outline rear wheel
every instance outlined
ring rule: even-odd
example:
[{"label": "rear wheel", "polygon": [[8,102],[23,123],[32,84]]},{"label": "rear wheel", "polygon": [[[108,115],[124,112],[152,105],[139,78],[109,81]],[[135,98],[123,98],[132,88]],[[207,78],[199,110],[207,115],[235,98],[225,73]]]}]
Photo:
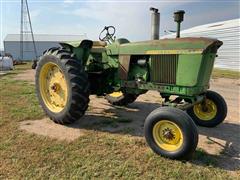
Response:
[{"label": "rear wheel", "polygon": [[114,92],[110,94],[107,94],[105,97],[108,101],[110,104],[120,106],[124,106],[128,104],[132,103],[137,99],[138,95],[134,94],[125,93],[121,91],[117,91],[119,92]]},{"label": "rear wheel", "polygon": [[194,122],[198,125],[208,127],[214,127],[221,123],[225,118],[227,114],[227,105],[225,101],[222,96],[217,93],[213,91],[207,91],[206,96],[206,98],[204,102],[194,105],[193,107],[187,110],[188,114],[193,118]]},{"label": "rear wheel", "polygon": [[198,140],[198,134],[197,129],[195,125],[190,116],[189,116],[184,112],[178,109],[169,107],[163,107],[155,110],[149,114],[145,121],[144,127],[145,137],[147,142],[153,151],[158,154],[172,159],[186,159],[190,158],[192,154],[195,150],[197,146]]},{"label": "rear wheel", "polygon": [[83,116],[88,107],[89,97],[89,84],[87,76],[80,62],[74,59],[72,54],[66,50],[57,48],[52,48],[45,53],[42,57],[38,64],[36,71],[36,89],[39,101],[43,109],[50,118],[57,123],[71,123],[77,120]]}]

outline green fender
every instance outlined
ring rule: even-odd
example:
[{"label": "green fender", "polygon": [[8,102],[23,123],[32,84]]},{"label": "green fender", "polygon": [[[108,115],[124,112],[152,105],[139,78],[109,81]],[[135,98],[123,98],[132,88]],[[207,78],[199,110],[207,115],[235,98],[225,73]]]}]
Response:
[{"label": "green fender", "polygon": [[64,48],[68,49],[71,52],[75,54],[77,59],[81,62],[83,66],[85,66],[89,56],[90,52],[91,49],[93,45],[93,41],[89,40],[82,40],[84,41],[65,43],[60,43],[60,45]]}]

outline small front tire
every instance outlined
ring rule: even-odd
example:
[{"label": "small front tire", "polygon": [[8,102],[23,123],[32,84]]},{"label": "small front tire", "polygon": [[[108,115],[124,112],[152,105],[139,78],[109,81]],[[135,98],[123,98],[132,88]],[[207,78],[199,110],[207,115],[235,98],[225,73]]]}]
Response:
[{"label": "small front tire", "polygon": [[223,122],[226,117],[227,113],[227,105],[223,97],[219,94],[213,91],[208,90],[206,94],[206,98],[204,102],[194,105],[194,106],[187,110],[187,112],[193,119],[196,124],[201,126],[208,127],[214,127]]},{"label": "small front tire", "polygon": [[165,157],[173,159],[189,159],[195,150],[197,146],[198,142],[198,132],[196,127],[190,116],[189,116],[183,111],[176,108],[168,107],[162,107],[155,110],[149,114],[145,121],[144,128],[145,137],[148,144],[154,152]]}]

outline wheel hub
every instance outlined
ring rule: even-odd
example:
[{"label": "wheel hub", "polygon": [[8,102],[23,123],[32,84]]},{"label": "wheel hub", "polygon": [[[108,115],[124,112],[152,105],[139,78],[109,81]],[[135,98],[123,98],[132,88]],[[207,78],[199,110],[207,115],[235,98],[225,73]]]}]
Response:
[{"label": "wheel hub", "polygon": [[204,100],[204,103],[201,104],[201,110],[204,112],[208,112],[209,110]]},{"label": "wheel hub", "polygon": [[193,109],[194,113],[199,119],[209,121],[207,120],[212,120],[217,114],[217,107],[215,103],[211,100],[210,99],[206,99],[203,103],[201,103],[194,105]]},{"label": "wheel hub", "polygon": [[51,89],[56,93],[57,91],[58,93],[61,87],[60,84],[56,83],[54,83],[51,87]]},{"label": "wheel hub", "polygon": [[167,128],[163,130],[163,136],[166,140],[170,141],[174,139],[175,137],[171,129]]},{"label": "wheel hub", "polygon": [[161,120],[154,125],[153,130],[153,137],[157,145],[161,148],[167,151],[174,151],[181,147],[181,146],[183,142],[183,135],[180,128],[179,129],[178,125],[173,122],[169,120]]},{"label": "wheel hub", "polygon": [[39,78],[40,86],[40,92],[44,102],[50,111],[55,112],[59,112],[63,110],[67,102],[68,93],[67,84],[65,77],[60,68],[58,65],[51,62],[44,65],[41,70]]}]

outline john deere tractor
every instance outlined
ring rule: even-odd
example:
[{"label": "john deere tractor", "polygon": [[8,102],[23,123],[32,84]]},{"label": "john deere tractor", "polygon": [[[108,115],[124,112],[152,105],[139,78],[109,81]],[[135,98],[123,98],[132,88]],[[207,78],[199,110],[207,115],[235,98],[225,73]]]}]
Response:
[{"label": "john deere tractor", "polygon": [[[227,112],[227,107],[225,101],[218,93],[209,90],[209,83],[217,51],[222,44],[222,42],[216,39],[191,37],[185,38],[180,38],[180,24],[183,20],[184,11],[179,11],[174,13],[174,18],[178,25],[177,32],[177,37],[172,39],[159,39],[155,37],[159,35],[159,27],[153,27],[153,40],[138,42],[130,42],[124,38],[117,39],[114,37],[115,29],[113,26],[108,26],[103,29],[99,36],[100,41],[83,40],[78,42],[64,43],[60,43],[61,47],[51,48],[45,52],[38,63],[36,71],[36,88],[40,104],[46,113],[54,122],[62,124],[72,123],[80,119],[87,110],[89,101],[89,95],[105,96],[109,103],[119,106],[124,106],[135,101],[139,95],[143,94],[150,90],[158,91],[164,100],[163,107],[157,109],[150,113],[145,120],[144,129],[145,137],[148,144],[154,152],[163,156],[174,159],[185,159],[189,158],[196,148],[198,141],[198,132],[195,124],[207,127],[214,127],[220,123],[225,119]],[[159,14],[157,9],[152,8],[152,21],[158,22]]]}]

